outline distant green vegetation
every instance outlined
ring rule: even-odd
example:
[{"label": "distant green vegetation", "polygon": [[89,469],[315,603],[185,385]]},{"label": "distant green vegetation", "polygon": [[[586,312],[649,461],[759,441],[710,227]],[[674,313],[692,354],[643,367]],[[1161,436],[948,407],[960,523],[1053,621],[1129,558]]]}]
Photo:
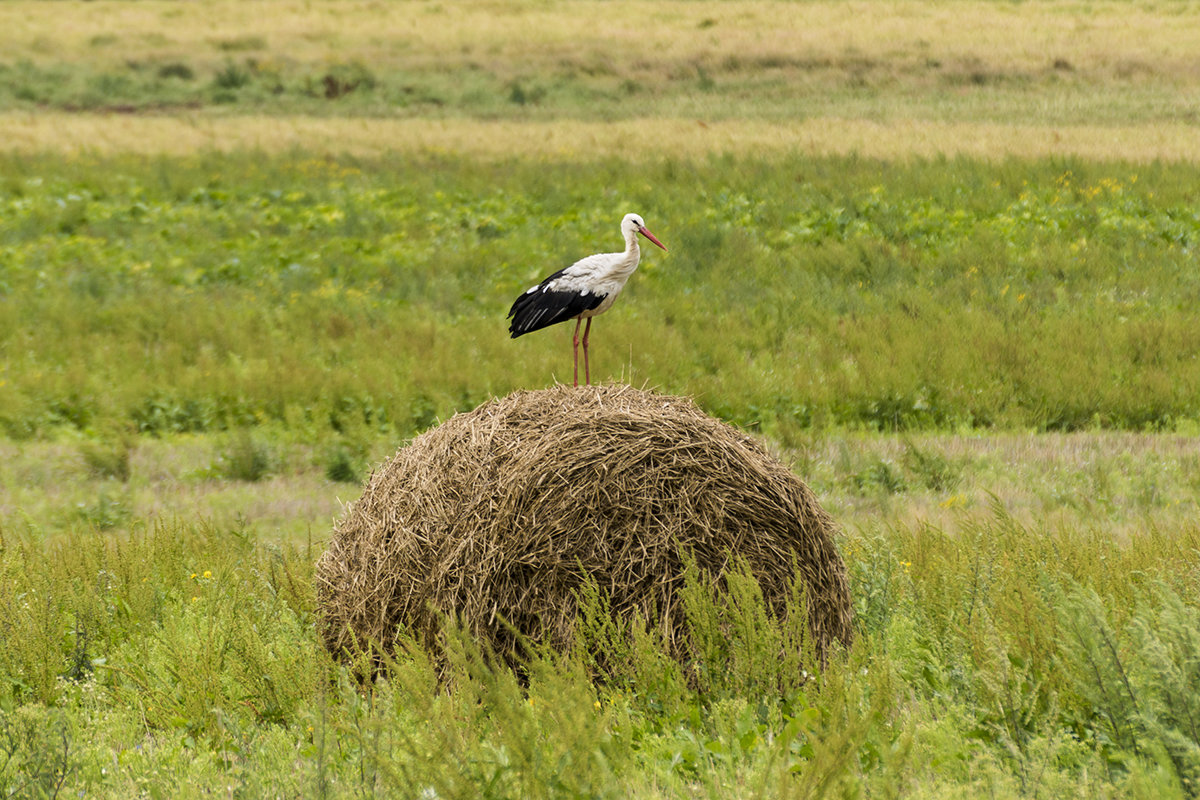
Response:
[{"label": "distant green vegetation", "polygon": [[648,117],[791,120],[822,116],[1034,123],[1050,125],[1093,124],[1099,120],[1149,125],[1190,119],[1186,95],[1163,77],[1146,84],[1127,78],[1107,83],[1101,76],[1079,76],[1045,62],[1033,71],[965,59],[957,64],[930,59],[902,65],[854,55],[698,58],[618,73],[615,65],[563,62],[538,71],[507,63],[499,67],[439,61],[412,69],[399,65],[371,65],[358,59],[297,63],[241,54],[234,48],[219,61],[192,65],[187,58],[132,60],[107,66],[66,62],[0,61],[0,110],[46,109],[127,114],[198,112],[360,117],[612,120]]},{"label": "distant green vegetation", "polygon": [[228,430],[271,422],[313,432],[361,427],[407,435],[491,395],[570,378],[570,331],[564,326],[510,342],[503,318],[513,297],[533,281],[587,253],[617,249],[619,216],[636,209],[671,250],[649,252],[615,309],[596,323],[592,346],[594,374],[693,395],[711,412],[786,440],[809,428],[924,429],[1189,429],[1200,420],[1200,273],[1194,268],[1200,229],[1197,167],[1048,161],[883,163],[851,158],[721,158],[692,162],[476,164],[449,160],[333,160],[245,155],[178,160],[7,158],[0,181],[0,430],[15,439],[125,425],[144,433]]}]

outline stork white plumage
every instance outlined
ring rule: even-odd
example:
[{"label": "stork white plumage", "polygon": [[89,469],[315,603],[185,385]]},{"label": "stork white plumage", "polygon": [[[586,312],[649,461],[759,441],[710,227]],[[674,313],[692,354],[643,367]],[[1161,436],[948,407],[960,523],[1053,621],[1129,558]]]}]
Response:
[{"label": "stork white plumage", "polygon": [[592,317],[608,311],[639,263],[640,253],[637,236],[641,235],[665,251],[665,246],[647,229],[640,215],[630,213],[623,218],[621,228],[625,241],[625,252],[590,255],[553,274],[518,297],[507,315],[512,320],[509,329],[513,338],[574,318],[577,322],[573,338],[574,358],[574,383],[578,387],[578,365],[579,329],[583,320],[588,319],[582,339],[585,365],[585,384],[591,383],[588,359],[588,342]]}]

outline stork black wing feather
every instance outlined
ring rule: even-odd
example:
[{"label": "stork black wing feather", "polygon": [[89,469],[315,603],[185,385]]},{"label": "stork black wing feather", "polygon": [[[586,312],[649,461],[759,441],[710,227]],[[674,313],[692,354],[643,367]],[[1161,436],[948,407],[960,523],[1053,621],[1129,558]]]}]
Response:
[{"label": "stork black wing feather", "polygon": [[600,305],[607,295],[588,292],[553,290],[547,289],[547,284],[562,275],[561,271],[549,277],[538,286],[522,294],[514,303],[508,315],[512,320],[509,328],[512,338],[526,334],[575,317]]}]

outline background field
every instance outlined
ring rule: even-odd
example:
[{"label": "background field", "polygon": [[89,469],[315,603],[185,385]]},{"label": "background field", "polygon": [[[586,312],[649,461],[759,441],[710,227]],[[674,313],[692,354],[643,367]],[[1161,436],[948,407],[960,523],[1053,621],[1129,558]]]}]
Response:
[{"label": "background field", "polygon": [[65,6],[62,13],[47,12],[42,0],[18,0],[0,6],[0,114],[7,149],[185,154],[202,149],[304,149],[311,153],[450,152],[493,157],[530,155],[571,160],[600,155],[804,152],[896,157],[963,153],[980,158],[1016,155],[1079,155],[1097,159],[1195,159],[1200,40],[1200,9],[1194,3],[996,2],[591,2],[417,3],[331,2],[302,5],[286,0],[247,3],[101,2]]},{"label": "background field", "polygon": [[1056,125],[1196,123],[1195,93],[1200,81],[1195,3],[1036,3],[924,2],[808,3],[727,2],[416,3],[331,2],[304,6],[285,0],[247,4],[230,1],[200,4],[103,2],[71,8],[67,21],[34,2],[8,2],[0,12],[0,45],[8,63],[0,78],[9,106],[130,111],[180,107],[205,113],[302,111],[307,114],[395,117],[590,119],[681,117],[711,121],[829,117],[1014,122]]},{"label": "background field", "polygon": [[[6,796],[283,797],[1195,797],[1200,790],[1200,445],[1200,129],[1200,5],[1189,3],[826,2],[314,3],[35,2],[0,3],[0,793]],[[801,653],[778,659],[786,632],[764,618],[746,581],[692,593],[694,660],[680,670],[638,626],[616,638],[584,622],[580,637],[605,640],[623,667],[602,681],[584,656],[533,656],[524,686],[449,630],[454,656],[442,688],[419,650],[399,660],[388,682],[366,693],[319,649],[311,576],[332,523],[369,470],[420,430],[490,397],[570,377],[569,329],[508,340],[503,316],[518,291],[583,254],[618,247],[617,222],[628,209],[640,212],[671,252],[652,251],[591,340],[595,375],[691,396],[707,411],[755,433],[810,483],[841,525],[859,640],[821,674]]]}]

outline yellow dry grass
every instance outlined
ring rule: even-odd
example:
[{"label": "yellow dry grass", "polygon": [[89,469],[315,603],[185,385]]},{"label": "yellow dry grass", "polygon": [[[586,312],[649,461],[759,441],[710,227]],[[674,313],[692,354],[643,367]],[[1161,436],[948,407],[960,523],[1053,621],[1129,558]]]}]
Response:
[{"label": "yellow dry grass", "polygon": [[546,3],[536,0],[493,2],[382,3],[371,0],[328,2],[215,0],[193,3],[159,0],[44,3],[37,0],[15,0],[0,4],[0,51],[7,61],[122,63],[132,60],[174,58],[221,62],[232,52],[251,52],[259,58],[313,62],[357,59],[380,69],[404,66],[479,64],[517,70],[565,63],[653,75],[659,66],[675,64],[714,64],[737,58],[765,64],[803,62],[811,65],[868,60],[900,65],[935,60],[1017,71],[1041,70],[1058,58],[1076,69],[1125,74],[1139,72],[1200,80],[1195,54],[1200,51],[1200,6],[1195,3],[1065,2],[1000,3],[975,0],[862,2],[671,1]]},{"label": "yellow dry grass", "polygon": [[[377,74],[469,75],[475,68],[497,77],[574,73],[601,76],[613,87],[628,79],[649,87],[640,98],[654,98],[656,87],[672,85],[671,103],[640,102],[641,118],[620,121],[330,118],[203,111],[169,116],[115,116],[44,111],[0,113],[0,151],[180,154],[211,151],[295,149],[366,156],[389,152],[492,158],[574,159],[629,154],[631,141],[647,157],[742,153],[858,154],[881,158],[951,156],[1065,156],[1134,160],[1197,160],[1200,144],[1187,98],[1200,90],[1200,3],[915,1],[789,2],[758,0],[519,2],[378,2],[374,0],[215,0],[193,3],[158,0],[43,3],[36,0],[0,2],[0,63],[77,64],[85,71],[178,61],[204,72],[230,61],[253,60],[258,68],[287,71],[346,61],[358,61]],[[803,120],[783,118],[774,101],[783,86],[820,100]],[[731,76],[718,94],[695,98],[683,87],[702,71]],[[845,88],[866,74],[879,97],[862,106]],[[994,80],[1004,89],[972,93],[972,82]],[[771,79],[775,94],[755,95]],[[1091,109],[1060,116],[1056,108]]]},{"label": "yellow dry grass", "polygon": [[507,121],[287,117],[133,116],[129,115],[13,112],[0,115],[0,151],[27,153],[47,152],[105,156],[123,153],[178,156],[208,152],[260,151],[268,153],[302,150],[309,153],[366,157],[391,154],[459,156],[487,160],[521,157],[550,161],[629,156],[629,142],[635,141],[640,158],[684,158],[727,153],[767,156],[788,154],[849,155],[888,159],[960,155],[988,159],[1011,157],[1076,156],[1097,160],[1200,161],[1200,136],[1187,124],[1052,127],[993,123],[952,123],[916,120],[881,123],[858,119],[811,119],[789,123],[750,120],[706,123],[680,119],[638,119],[606,123],[565,120],[537,122]]}]

